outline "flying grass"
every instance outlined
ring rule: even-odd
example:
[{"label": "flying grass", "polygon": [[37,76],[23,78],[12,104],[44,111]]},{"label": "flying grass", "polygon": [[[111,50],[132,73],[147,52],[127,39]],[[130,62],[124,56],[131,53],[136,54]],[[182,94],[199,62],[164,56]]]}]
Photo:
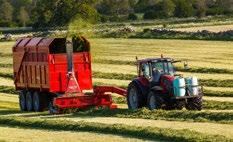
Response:
[{"label": "flying grass", "polygon": [[22,128],[38,129],[51,130],[78,131],[85,132],[95,132],[99,133],[110,134],[126,136],[137,138],[142,138],[142,139],[162,141],[207,141],[205,140],[212,141],[230,141],[231,139],[218,135],[206,135],[198,132],[187,130],[175,130],[166,128],[146,127],[140,127],[130,126],[118,124],[113,125],[98,123],[80,122],[66,121],[58,120],[60,121],[53,120],[29,119],[25,118],[7,117],[1,117],[0,119],[0,123],[2,126],[6,126],[5,125],[14,127],[15,126]]}]

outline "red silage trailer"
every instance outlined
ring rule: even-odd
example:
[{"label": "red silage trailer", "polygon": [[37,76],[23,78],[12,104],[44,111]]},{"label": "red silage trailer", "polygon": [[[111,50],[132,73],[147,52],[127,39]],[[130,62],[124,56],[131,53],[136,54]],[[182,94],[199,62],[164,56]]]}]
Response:
[{"label": "red silage trailer", "polygon": [[[117,107],[113,103],[111,97],[107,92],[117,93],[124,96],[126,95],[126,90],[112,86],[101,86],[93,87],[92,78],[90,44],[84,37],[76,38],[79,42],[68,43],[66,38],[39,38],[25,38],[17,40],[17,41],[13,48],[13,59],[14,81],[16,90],[19,90],[19,99],[20,109],[23,111],[41,111],[50,108],[51,113],[55,110],[61,110],[69,108],[85,108],[91,106],[100,106],[112,108]],[[67,47],[71,44],[72,52],[69,59]],[[76,47],[82,47],[80,48],[74,48]]]}]

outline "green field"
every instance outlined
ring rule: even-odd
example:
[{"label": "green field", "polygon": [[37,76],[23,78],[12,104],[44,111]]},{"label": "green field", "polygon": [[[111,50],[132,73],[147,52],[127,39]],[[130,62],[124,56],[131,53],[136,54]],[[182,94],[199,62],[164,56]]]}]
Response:
[{"label": "green field", "polygon": [[47,115],[47,112],[37,113],[22,113],[18,111],[18,98],[14,89],[12,75],[12,62],[11,49],[15,42],[0,42],[0,130],[5,133],[0,133],[0,141],[31,141],[36,138],[39,141],[72,141],[72,139],[83,141],[102,141],[103,139],[109,141],[174,141],[233,141],[232,137],[233,133],[233,49],[233,42],[221,41],[174,40],[131,39],[90,39],[92,56],[93,82],[97,85],[117,85],[122,87],[126,87],[130,81],[136,74],[136,68],[134,64],[136,55],[140,59],[150,57],[158,57],[162,54],[166,57],[170,57],[175,59],[188,61],[190,70],[183,70],[183,63],[177,63],[176,66],[179,74],[184,74],[184,76],[197,76],[204,87],[205,95],[204,108],[201,112],[181,110],[167,111],[162,110],[156,111],[151,111],[143,108],[137,111],[126,110],[125,99],[114,95],[113,100],[121,107],[116,110],[93,110],[83,111],[72,114],[53,116]]}]

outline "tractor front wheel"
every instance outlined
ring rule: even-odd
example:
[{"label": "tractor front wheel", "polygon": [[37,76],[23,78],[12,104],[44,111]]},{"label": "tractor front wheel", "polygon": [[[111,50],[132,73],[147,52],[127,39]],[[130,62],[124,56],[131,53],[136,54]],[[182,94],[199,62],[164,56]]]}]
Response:
[{"label": "tractor front wheel", "polygon": [[134,109],[134,110],[139,108],[142,107],[143,97],[141,92],[139,88],[132,82],[131,82],[128,87],[127,92],[127,100],[128,108],[130,109]]},{"label": "tractor front wheel", "polygon": [[187,110],[200,110],[198,111],[202,110],[202,103],[203,101],[202,96],[197,96],[199,97],[193,98],[187,101],[187,103],[185,107]]},{"label": "tractor front wheel", "polygon": [[162,98],[157,94],[152,91],[148,94],[147,103],[147,105],[150,110],[159,109],[161,109],[162,105]]}]

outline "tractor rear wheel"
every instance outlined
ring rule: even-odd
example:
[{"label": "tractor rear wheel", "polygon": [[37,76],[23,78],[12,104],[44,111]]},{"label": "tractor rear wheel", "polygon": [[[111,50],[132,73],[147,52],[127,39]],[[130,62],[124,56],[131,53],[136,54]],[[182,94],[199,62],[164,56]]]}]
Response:
[{"label": "tractor rear wheel", "polygon": [[131,82],[128,87],[127,92],[127,100],[128,108],[130,109],[134,109],[134,110],[142,107],[143,105],[143,95],[140,89],[132,82]]},{"label": "tractor rear wheel", "polygon": [[33,109],[33,99],[32,94],[29,90],[26,94],[26,107],[28,111],[32,111]]},{"label": "tractor rear wheel", "polygon": [[186,105],[185,106],[186,109],[189,110],[200,110],[198,111],[202,110],[202,103],[203,101],[202,96],[198,96],[198,97],[190,99],[191,100],[188,100]]},{"label": "tractor rear wheel", "polygon": [[161,109],[162,105],[163,101],[162,103],[162,98],[157,94],[152,91],[150,92],[149,92],[147,100],[147,105],[150,110],[159,109]]},{"label": "tractor rear wheel", "polygon": [[26,97],[25,90],[24,92],[23,90],[19,92],[19,102],[20,110],[22,111],[26,111],[27,110],[26,103]]},{"label": "tractor rear wheel", "polygon": [[44,110],[46,106],[45,102],[45,98],[43,94],[36,91],[33,93],[33,107],[34,111],[39,112],[39,111],[43,111]]}]

